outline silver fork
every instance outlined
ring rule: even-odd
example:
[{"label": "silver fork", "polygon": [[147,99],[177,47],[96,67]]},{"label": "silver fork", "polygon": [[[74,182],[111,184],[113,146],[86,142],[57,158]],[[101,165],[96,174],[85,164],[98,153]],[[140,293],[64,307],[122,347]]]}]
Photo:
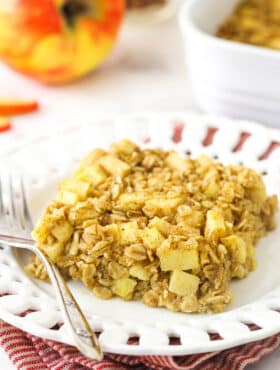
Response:
[{"label": "silver fork", "polygon": [[90,358],[97,360],[101,360],[103,356],[99,343],[86,318],[71,292],[58,268],[46,258],[44,254],[36,247],[35,241],[31,239],[31,233],[33,226],[28,206],[24,182],[21,176],[17,181],[13,176],[7,175],[4,182],[2,175],[0,178],[0,244],[11,247],[27,249],[36,254],[42,261],[48,273],[51,282],[55,291],[58,303],[68,329],[69,333],[74,340],[75,345],[81,353]]}]

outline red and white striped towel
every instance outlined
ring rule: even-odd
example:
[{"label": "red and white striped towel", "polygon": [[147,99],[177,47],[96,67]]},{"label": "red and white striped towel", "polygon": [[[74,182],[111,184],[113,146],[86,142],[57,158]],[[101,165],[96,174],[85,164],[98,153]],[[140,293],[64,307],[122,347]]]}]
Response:
[{"label": "red and white striped towel", "polygon": [[0,320],[0,345],[3,347],[18,370],[119,370],[135,369],[168,370],[242,370],[248,365],[258,362],[262,357],[272,352],[280,346],[280,333],[269,338],[221,352],[217,352],[195,355],[179,357],[149,356],[140,356],[136,357],[120,355],[106,354],[105,359],[99,362],[90,360],[83,356],[74,348],[67,345],[36,337],[22,331]]}]

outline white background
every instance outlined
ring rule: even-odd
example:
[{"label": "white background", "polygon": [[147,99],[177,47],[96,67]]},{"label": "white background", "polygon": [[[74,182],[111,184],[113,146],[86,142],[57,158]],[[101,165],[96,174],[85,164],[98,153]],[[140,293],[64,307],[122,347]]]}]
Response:
[{"label": "white background", "polygon": [[[126,24],[122,31],[120,39],[109,59],[104,66],[85,79],[77,83],[62,87],[47,87],[31,81],[11,71],[6,67],[0,64],[0,98],[14,97],[38,99],[42,107],[40,113],[14,119],[14,131],[0,135],[0,153],[8,146],[16,144],[31,136],[47,132],[51,133],[52,129],[63,122],[94,122],[94,113],[115,111],[122,112],[163,111],[198,109],[192,99],[191,90],[187,69],[184,64],[181,39],[176,23],[172,21],[164,24],[146,24],[138,25]],[[247,368],[251,370],[275,370],[279,368],[280,358],[280,350],[264,359],[257,365]],[[0,348],[0,357],[1,369],[10,370],[15,370],[5,354]]]}]

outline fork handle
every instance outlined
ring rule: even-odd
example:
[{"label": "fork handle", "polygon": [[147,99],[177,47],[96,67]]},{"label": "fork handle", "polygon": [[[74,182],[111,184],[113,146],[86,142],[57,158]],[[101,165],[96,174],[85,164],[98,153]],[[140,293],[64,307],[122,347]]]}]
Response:
[{"label": "fork handle", "polygon": [[0,244],[23,249],[28,249],[37,255],[43,263],[47,271],[55,291],[58,303],[63,315],[65,323],[69,329],[69,333],[72,337],[75,345],[82,354],[92,359],[98,360],[102,360],[103,354],[100,345],[86,318],[69,288],[64,278],[58,268],[46,258],[44,254],[37,248],[34,241],[24,239],[15,241],[16,238],[0,235]]},{"label": "fork handle", "polygon": [[98,360],[102,360],[103,354],[98,341],[87,320],[81,309],[69,288],[64,278],[58,268],[46,258],[44,254],[34,246],[32,249],[40,258],[44,264],[48,273],[57,297],[57,299],[70,335],[72,336],[75,345],[81,353],[90,358]]},{"label": "fork handle", "polygon": [[74,342],[76,346],[85,356],[99,360],[102,360],[103,354],[98,341],[87,320],[65,281],[60,271],[55,265],[50,263],[49,265],[52,272],[50,276],[53,274],[53,278],[56,282],[52,281],[59,302],[63,313],[65,322],[70,329],[70,332],[73,338]]}]

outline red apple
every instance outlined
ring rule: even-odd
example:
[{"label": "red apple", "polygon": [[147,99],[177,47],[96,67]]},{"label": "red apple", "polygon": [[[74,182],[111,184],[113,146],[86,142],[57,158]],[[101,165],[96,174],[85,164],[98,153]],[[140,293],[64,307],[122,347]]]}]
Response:
[{"label": "red apple", "polygon": [[59,84],[74,80],[88,73],[101,64],[114,45],[123,16],[125,7],[124,0],[9,0],[0,3],[0,57],[13,68],[21,72],[46,83]]}]

